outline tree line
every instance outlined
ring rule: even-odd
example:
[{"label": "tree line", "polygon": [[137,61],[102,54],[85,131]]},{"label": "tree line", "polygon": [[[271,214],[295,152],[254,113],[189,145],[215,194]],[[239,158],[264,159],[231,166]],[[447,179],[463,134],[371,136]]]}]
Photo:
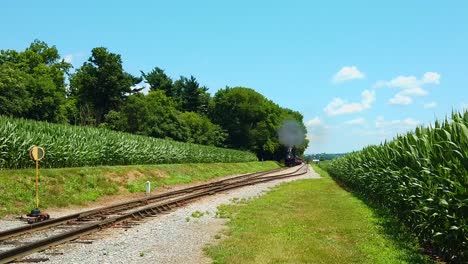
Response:
[{"label": "tree line", "polygon": [[334,160],[332,159],[338,158],[347,154],[348,153],[319,153],[315,154],[311,154],[305,155],[305,159],[308,161],[313,161],[311,160],[317,159],[321,161]]},{"label": "tree line", "polygon": [[[94,126],[113,130],[179,141],[254,151],[260,159],[281,159],[286,148],[279,143],[277,132],[284,120],[295,120],[299,123],[305,139],[306,131],[300,112],[281,107],[254,90],[243,87],[228,87],[219,90],[211,97],[207,87],[200,84],[194,76],[187,77],[181,76],[174,80],[158,67],[148,72],[141,71],[140,76],[132,75],[123,69],[121,56],[103,47],[93,48],[87,61],[72,72],[73,66],[61,58],[56,47],[35,39],[25,51],[7,50],[0,50],[0,115],[58,123],[68,123],[74,125]],[[303,153],[308,143],[306,139],[304,144],[296,147],[296,153]],[[143,93],[144,83],[149,87],[149,92]]]}]

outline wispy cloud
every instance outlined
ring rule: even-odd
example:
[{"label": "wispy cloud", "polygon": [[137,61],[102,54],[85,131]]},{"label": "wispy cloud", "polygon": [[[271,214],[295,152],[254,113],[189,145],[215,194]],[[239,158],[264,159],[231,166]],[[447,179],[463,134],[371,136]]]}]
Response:
[{"label": "wispy cloud", "polygon": [[314,149],[316,150],[321,148],[319,147],[326,145],[328,141],[331,131],[330,127],[321,119],[318,117],[316,117],[306,122],[307,129],[308,133],[307,134],[307,138],[310,142],[309,143],[309,147],[310,149]]},{"label": "wispy cloud", "polygon": [[371,107],[373,102],[375,101],[375,91],[364,90],[361,95],[361,102],[357,103],[348,103],[344,100],[340,98],[334,98],[324,109],[328,116],[333,116],[361,112]]},{"label": "wispy cloud", "polygon": [[424,104],[424,108],[427,109],[435,108],[437,105],[437,103],[433,101],[434,102],[431,102]]},{"label": "wispy cloud", "polygon": [[440,83],[441,75],[435,72],[427,72],[419,79],[414,76],[399,76],[389,81],[379,81],[374,84],[374,88],[388,87],[393,88],[398,88],[402,90],[396,94],[388,102],[393,105],[410,105],[413,101],[412,97],[420,96],[424,96],[428,95],[428,91],[422,88],[426,85],[432,84],[436,85]]},{"label": "wispy cloud", "polygon": [[360,79],[365,78],[365,74],[360,71],[359,70],[356,66],[346,66],[342,68],[333,76],[332,81],[334,83],[339,83],[355,79]]},{"label": "wispy cloud", "polygon": [[438,84],[440,83],[440,79],[441,75],[439,73],[433,72],[426,72],[423,77],[423,83],[428,84]]},{"label": "wispy cloud", "polygon": [[68,54],[64,56],[63,59],[64,61],[68,63],[72,63],[73,59],[73,54]]},{"label": "wispy cloud", "polygon": [[412,118],[406,118],[402,120],[385,120],[384,116],[379,116],[376,120],[375,125],[377,129],[390,128],[414,128],[419,125],[421,124],[421,122]]},{"label": "wispy cloud", "polygon": [[75,53],[65,54],[67,55],[63,56],[63,60],[68,63],[70,63],[72,64],[77,62],[77,59],[79,64],[80,59],[82,59],[83,58],[85,54],[81,52],[77,52],[79,53]]},{"label": "wispy cloud", "polygon": [[393,98],[389,99],[389,103],[393,105],[408,105],[412,103],[413,101],[411,97],[406,95],[400,94],[396,94]]},{"label": "wispy cloud", "polygon": [[351,125],[360,125],[365,123],[365,119],[363,118],[358,118],[356,119],[355,119],[344,122],[344,124]]},{"label": "wispy cloud", "polygon": [[307,121],[305,125],[308,127],[318,126],[323,124],[322,120],[318,117],[316,117],[312,119],[308,121]]}]

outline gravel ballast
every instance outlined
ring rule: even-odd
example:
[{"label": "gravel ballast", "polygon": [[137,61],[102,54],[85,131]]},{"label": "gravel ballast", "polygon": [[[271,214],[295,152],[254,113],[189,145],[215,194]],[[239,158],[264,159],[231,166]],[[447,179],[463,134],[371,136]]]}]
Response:
[{"label": "gravel ballast", "polygon": [[[109,228],[81,239],[82,241],[93,240],[91,244],[83,243],[69,243],[29,256],[33,258],[48,258],[48,263],[211,263],[211,259],[204,255],[203,248],[210,243],[216,243],[219,233],[225,228],[226,219],[215,218],[218,205],[229,204],[238,199],[247,199],[261,195],[270,188],[281,183],[301,179],[321,178],[311,168],[306,175],[249,186],[223,192],[215,195],[202,198],[166,214],[161,214],[155,217],[146,219],[139,224],[128,229],[118,228]],[[202,216],[191,216],[195,213],[201,212]]]}]

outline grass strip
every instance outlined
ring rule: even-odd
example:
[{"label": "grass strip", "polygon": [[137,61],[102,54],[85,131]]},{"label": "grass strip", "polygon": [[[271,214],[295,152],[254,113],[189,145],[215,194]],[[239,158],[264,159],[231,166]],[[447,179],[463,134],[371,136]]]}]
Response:
[{"label": "grass strip", "polygon": [[[40,169],[40,209],[51,207],[63,207],[76,204],[81,205],[90,201],[94,201],[105,195],[122,194],[132,192],[145,192],[145,181],[150,181],[152,189],[157,187],[184,183],[199,182],[223,176],[266,170],[278,168],[279,164],[275,162],[248,162],[244,163],[173,164],[161,165],[104,166],[98,167],[65,168],[55,169]],[[0,217],[10,214],[21,214],[29,211],[35,207],[35,171],[31,169],[21,169],[17,170],[0,170]]]},{"label": "grass strip", "polygon": [[385,219],[378,216],[360,200],[341,188],[323,171],[318,168],[313,168],[324,177],[319,179],[300,180],[279,185],[270,192],[259,198],[250,200],[246,205],[234,205],[220,206],[218,215],[230,217],[231,221],[227,224],[230,228],[228,236],[218,244],[206,247],[206,251],[213,259],[215,263],[431,263],[428,257],[421,254],[413,239],[396,230],[388,231],[398,227]]}]

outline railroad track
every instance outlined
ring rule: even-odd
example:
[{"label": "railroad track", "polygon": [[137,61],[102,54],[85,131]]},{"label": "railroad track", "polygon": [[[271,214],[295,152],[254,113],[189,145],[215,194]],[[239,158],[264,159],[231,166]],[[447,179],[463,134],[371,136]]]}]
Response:
[{"label": "railroad track", "polygon": [[[40,237],[29,242],[22,243],[18,246],[5,251],[0,251],[0,264],[7,263],[23,258],[28,255],[48,248],[56,245],[61,244],[114,225],[135,219],[140,219],[151,216],[154,216],[180,206],[190,201],[219,192],[241,187],[265,182],[280,179],[302,175],[308,172],[308,166],[304,164],[300,166],[292,172],[285,173],[283,169],[277,169],[269,171],[253,173],[242,175],[178,190],[150,196],[116,204],[110,206],[73,214],[28,225],[0,232],[0,245],[18,244],[17,239],[25,236],[33,232]],[[49,237],[41,238],[46,236],[44,232],[53,232]],[[276,172],[279,175],[267,176]],[[63,231],[57,234],[57,230]]]}]

